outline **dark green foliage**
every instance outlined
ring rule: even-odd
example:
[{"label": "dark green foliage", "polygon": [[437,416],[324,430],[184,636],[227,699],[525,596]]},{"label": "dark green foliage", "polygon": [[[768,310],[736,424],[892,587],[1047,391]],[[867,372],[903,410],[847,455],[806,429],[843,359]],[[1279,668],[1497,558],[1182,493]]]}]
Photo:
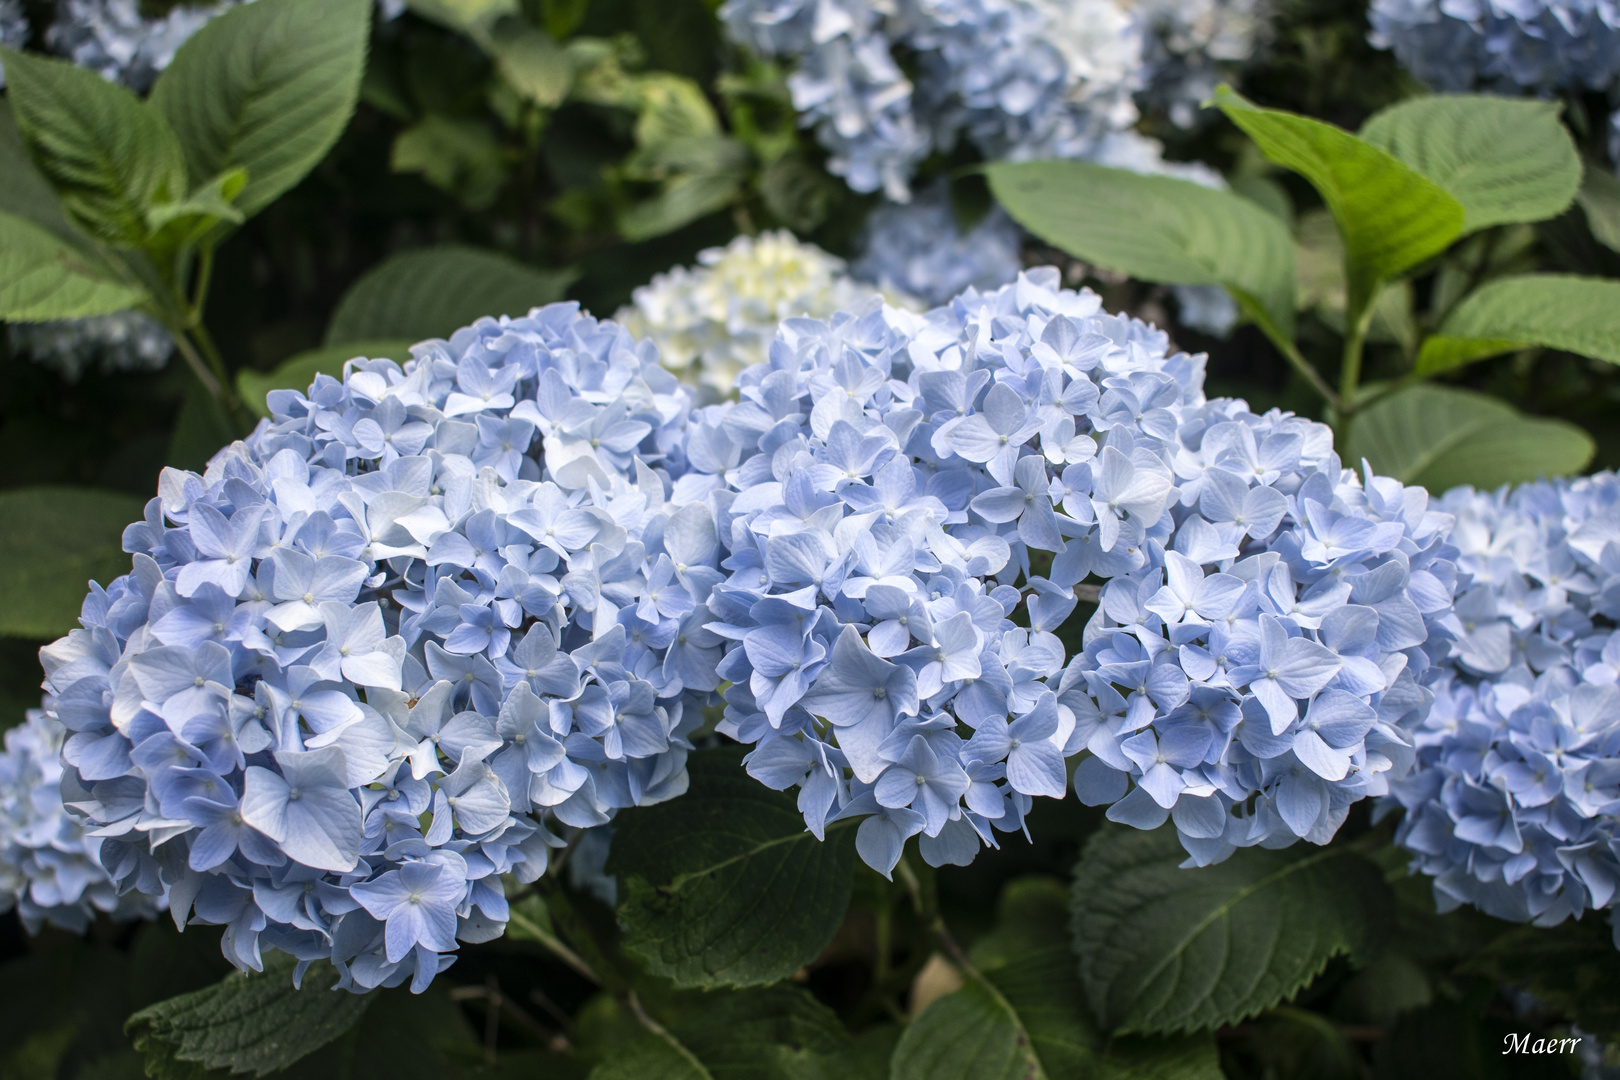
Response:
[{"label": "dark green foliage", "polygon": [[538,271],[504,256],[463,245],[443,245],[399,254],[373,269],[346,292],[333,315],[325,336],[326,345],[383,340],[415,341],[444,336],[482,316],[523,316],[531,309],[560,299],[575,275],[567,271]]},{"label": "dark green foliage", "polygon": [[1164,1033],[1196,1030],[1234,1023],[1292,997],[1337,954],[1363,955],[1383,932],[1392,907],[1378,868],[1350,852],[1301,844],[1282,851],[1240,850],[1224,863],[1200,869],[1181,869],[1186,856],[1171,828],[1147,833],[1113,826],[1094,835],[1075,871],[1073,906],[1074,942],[1087,1001],[1105,1029],[1127,1032]]},{"label": "dark green foliage", "polygon": [[745,773],[738,750],[716,750],[693,755],[689,762],[692,785],[686,794],[667,803],[625,814],[617,823],[608,871],[621,876],[622,901],[619,914],[627,949],[646,960],[650,971],[670,978],[679,986],[752,986],[784,979],[816,958],[837,930],[850,897],[854,853],[853,828],[834,827],[823,844],[807,832],[791,794],[771,792]]},{"label": "dark green foliage", "polygon": [[0,492],[0,592],[7,600],[0,608],[0,635],[48,639],[74,628],[91,579],[105,584],[129,569],[129,556],[123,553],[121,539],[125,526],[141,517],[144,499],[105,491],[59,487],[36,487]]},{"label": "dark green foliage", "polygon": [[317,963],[305,972],[300,989],[293,986],[291,976],[296,960],[278,951],[267,955],[263,974],[252,975],[231,974],[215,986],[166,1000],[135,1013],[125,1025],[137,1051],[146,1055],[148,1073],[162,1080],[201,1076],[205,1070],[217,1068],[263,1076],[289,1066],[349,1030],[371,1002],[370,996],[331,990],[339,975],[328,963]]}]

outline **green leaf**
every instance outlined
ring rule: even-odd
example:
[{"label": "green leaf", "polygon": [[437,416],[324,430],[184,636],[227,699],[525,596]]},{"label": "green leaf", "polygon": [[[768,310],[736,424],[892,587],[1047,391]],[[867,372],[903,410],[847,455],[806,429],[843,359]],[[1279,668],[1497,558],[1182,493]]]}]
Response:
[{"label": "green leaf", "polygon": [[1578,199],[1594,237],[1611,249],[1620,252],[1620,179],[1600,165],[1588,161]]},{"label": "green leaf", "polygon": [[235,205],[250,217],[298,183],[333,147],[353,113],[365,64],[372,5],[365,0],[260,0],[234,8],[211,20],[182,46],[154,87],[151,102],[178,134],[192,182],[199,185],[234,168],[246,168],[248,180]]},{"label": "green leaf", "polygon": [[1417,368],[1419,374],[1431,374],[1460,366],[1474,360],[1537,346],[1557,349],[1620,364],[1620,281],[1564,275],[1543,274],[1499,278],[1469,295],[1446,319],[1438,334],[1424,341]]},{"label": "green leaf", "polygon": [[122,533],[128,525],[141,519],[146,500],[125,494],[72,487],[43,486],[0,491],[0,595],[7,599],[0,607],[0,635],[46,639],[58,637],[77,626],[77,619],[91,579],[105,584],[130,569],[130,557],[122,549]]},{"label": "green leaf", "polygon": [[892,1059],[892,1080],[975,1080],[982,1078],[1085,1077],[1106,1080],[1157,1077],[1180,1080],[1217,1080],[1220,1076],[1214,1044],[1207,1036],[1147,1041],[1124,1037],[1111,1040],[1098,1030],[1087,1012],[1072,953],[1061,943],[1067,934],[1069,890],[1056,878],[1033,876],[1012,880],[1001,892],[995,929],[976,943],[972,955],[980,976],[970,976],[962,989],[937,1000],[905,1031]]},{"label": "green leaf", "polygon": [[109,271],[92,256],[24,218],[0,212],[0,319],[21,322],[100,315],[122,310],[141,303],[146,295],[139,289],[112,279]]},{"label": "green leaf", "polygon": [[1573,141],[1559,118],[1561,107],[1558,103],[1513,99],[1490,95],[1434,95],[1401,102],[1376,114],[1361,128],[1360,137],[1426,176],[1451,194],[1465,209],[1464,235],[1503,223],[1529,223],[1555,217],[1569,207],[1581,182],[1581,160]]},{"label": "green leaf", "polygon": [[649,970],[685,987],[753,986],[783,980],[816,958],[838,930],[852,891],[854,830],[835,825],[821,842],[808,832],[792,796],[763,787],[743,770],[739,747],[694,753],[689,760],[690,791],[662,805],[624,813],[618,819],[607,872],[620,875],[624,898],[618,912],[626,949],[646,960]]},{"label": "green leaf", "polygon": [[391,149],[390,168],[397,173],[420,173],[426,181],[459,199],[471,210],[483,210],[492,205],[506,179],[507,167],[498,141],[487,123],[479,119],[460,119],[431,113],[397,136]]},{"label": "green leaf", "polygon": [[749,991],[661,994],[646,1003],[646,1010],[664,1032],[657,1034],[641,1029],[622,1007],[606,1001],[587,1009],[594,1014],[587,1023],[606,1050],[605,1060],[591,1073],[592,1080],[846,1080],[858,1070],[853,1059],[858,1050],[832,1011],[798,986],[783,985]]},{"label": "green leaf", "polygon": [[243,402],[258,415],[269,417],[267,397],[272,390],[283,389],[306,391],[318,374],[327,374],[340,379],[344,363],[352,359],[361,358],[371,359],[386,358],[402,362],[410,358],[409,347],[414,342],[404,340],[353,341],[324,346],[295,355],[268,373],[245,369],[239,372],[237,378],[237,391]]},{"label": "green leaf", "polygon": [[1041,238],[1088,262],[1144,280],[1171,284],[1222,285],[1241,303],[1246,314],[1282,338],[1292,339],[1294,324],[1294,245],[1283,222],[1249,199],[1175,178],[1150,176],[1090,164],[1050,161],[986,166],[992,192],[1014,219]]},{"label": "green leaf", "polygon": [[651,198],[634,204],[620,213],[617,222],[619,231],[625,239],[634,242],[661,236],[729,205],[742,189],[743,176],[733,173],[682,174],[666,182],[660,192]]},{"label": "green leaf", "polygon": [[52,233],[72,246],[91,250],[91,241],[69,222],[59,198],[31,159],[8,101],[0,98],[0,211],[20,217]]},{"label": "green leaf", "polygon": [[569,270],[538,270],[491,251],[461,245],[447,244],[406,252],[389,258],[365,274],[345,293],[332,317],[325,337],[326,345],[369,340],[420,340],[445,336],[483,316],[525,316],[532,308],[560,300],[576,274]]},{"label": "green leaf", "polygon": [[1525,416],[1500,400],[1470,391],[1433,385],[1419,385],[1390,396],[1355,414],[1343,459],[1353,463],[1365,457],[1377,472],[1439,493],[1462,483],[1489,490],[1503,484],[1578,473],[1589,463],[1596,446],[1583,430],[1565,421]]},{"label": "green leaf", "polygon": [[287,1067],[339,1036],[355,1024],[371,1002],[371,996],[331,991],[339,975],[327,962],[313,964],[304,974],[301,990],[293,987],[291,975],[297,960],[285,953],[266,953],[263,973],[254,975],[231,974],[214,986],[164,1001],[133,1014],[125,1026],[138,1051],[146,1055],[148,1076],[162,1077],[185,1069],[184,1062],[262,1076]]},{"label": "green leaf", "polygon": [[1346,250],[1351,309],[1360,312],[1370,300],[1378,283],[1396,277],[1445,250],[1460,235],[1466,215],[1462,205],[1441,187],[1386,152],[1335,126],[1285,111],[1260,108],[1224,86],[1217,90],[1216,101],[1226,114],[1255,141],[1267,158],[1306,177],[1320,193],[1338,224]]},{"label": "green leaf", "polygon": [[545,108],[553,108],[560,104],[567,94],[573,80],[573,64],[568,54],[545,32],[511,19],[498,28],[492,47],[492,53],[498,69],[507,82],[526,99]]},{"label": "green leaf", "polygon": [[0,49],[8,80],[8,95],[19,129],[37,165],[54,186],[70,214],[93,233],[128,248],[140,244],[146,236],[146,212],[155,205],[184,197],[187,187],[180,143],[163,118],[124,88],[64,61]]},{"label": "green leaf", "polygon": [[407,0],[406,7],[422,17],[446,27],[467,34],[480,42],[487,41],[490,28],[503,17],[517,15],[519,8],[518,0]]},{"label": "green leaf", "polygon": [[1301,844],[1282,852],[1245,848],[1220,865],[1182,870],[1185,854],[1172,828],[1145,833],[1122,826],[1108,826],[1093,835],[1076,867],[1073,893],[1074,943],[1086,997],[1105,1028],[1124,1032],[1165,1033],[1210,1029],[1242,1020],[1293,996],[1340,953],[1359,953],[1376,942],[1392,912],[1392,901],[1377,866],[1340,849]]}]

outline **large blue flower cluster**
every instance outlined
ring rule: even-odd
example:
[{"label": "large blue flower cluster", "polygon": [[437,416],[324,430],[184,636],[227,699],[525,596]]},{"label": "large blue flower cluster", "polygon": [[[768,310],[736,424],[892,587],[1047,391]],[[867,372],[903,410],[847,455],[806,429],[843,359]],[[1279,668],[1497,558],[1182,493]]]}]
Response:
[{"label": "large blue flower cluster", "polygon": [[1419,770],[1391,787],[1405,811],[1396,839],[1413,853],[1413,868],[1434,876],[1434,893],[1442,911],[1467,903],[1501,918],[1551,925],[1588,910],[1616,907],[1620,878],[1620,633],[1620,478],[1608,473],[1576,480],[1532,484],[1488,494],[1465,488],[1446,493],[1440,505],[1455,516],[1459,590],[1453,618],[1451,655],[1432,672],[1433,709],[1416,731]]},{"label": "large blue flower cluster", "polygon": [[598,826],[620,808],[665,800],[685,790],[687,738],[716,675],[691,638],[694,603],[681,584],[690,553],[675,545],[658,465],[673,452],[690,400],[650,347],[564,303],[515,319],[487,320],[414,348],[411,363],[354,360],[344,381],[320,376],[307,394],[273,391],[270,420],[213,459],[204,475],[167,470],[143,520],[124,533],[135,571],[88,597],[78,630],[41,651],[56,714],[66,728],[64,798],[103,837],[101,860],[121,888],[165,898],[176,920],[225,925],[223,950],[242,969],[259,969],[261,946],[333,961],[352,990],[411,981],[419,989],[451,962],[456,943],[499,935],[508,916],[501,876],[532,882],[546,868],[551,824]]},{"label": "large blue flower cluster", "polygon": [[0,914],[15,907],[26,929],[36,934],[45,923],[82,933],[99,911],[120,919],[149,918],[156,912],[150,898],[136,894],[121,896],[96,857],[102,842],[89,834],[82,820],[66,812],[59,792],[63,768],[59,756],[66,732],[48,712],[51,702],[47,697],[44,710],[29,710],[24,723],[6,731],[0,759]]},{"label": "large blue flower cluster", "polygon": [[1059,696],[1081,717],[1076,739],[1091,751],[1073,779],[1083,802],[1110,805],[1109,818],[1150,829],[1170,818],[1195,865],[1220,861],[1238,847],[1329,841],[1356,800],[1388,793],[1390,779],[1406,774],[1415,759],[1410,728],[1424,715],[1431,697],[1421,683],[1434,651],[1444,655],[1456,575],[1447,515],[1432,508],[1425,490],[1342,468],[1326,426],[1274,411],[1258,417],[1235,401],[1212,401],[1165,420],[1165,451],[1179,479],[1179,495],[1146,544],[1148,564],[1103,585],[1100,608],[1085,630],[1085,648],[1063,675]]},{"label": "large blue flower cluster", "polygon": [[[1439,90],[1456,92],[1481,88],[1514,93],[1526,91],[1546,95],[1562,90],[1607,90],[1617,111],[1611,122],[1620,144],[1620,7],[1608,0],[1373,0],[1369,12],[1373,45],[1393,50],[1399,61],[1419,79]],[[1620,163],[1619,145],[1614,155]]]},{"label": "large blue flower cluster", "polygon": [[938,182],[906,204],[886,203],[869,214],[860,242],[860,253],[849,269],[852,276],[887,291],[916,296],[931,305],[943,304],[970,287],[987,292],[1012,281],[1021,269],[1022,231],[998,205],[965,233],[959,226],[950,206],[948,185]]},{"label": "large blue flower cluster", "polygon": [[970,289],[949,305],[919,316],[880,304],[825,320],[787,319],[765,362],[739,376],[741,400],[692,413],[664,542],[704,600],[690,645],[706,649],[719,676],[729,683],[721,732],[753,746],[749,772],[772,788],[796,788],[807,825],[818,837],[834,822],[858,817],[857,848],[869,865],[888,874],[912,835],[930,863],[965,863],[1000,830],[1019,830],[1034,795],[1062,797],[1077,718],[1055,693],[1065,650],[1053,631],[1077,604],[1073,587],[1093,571],[1105,576],[1142,567],[1146,544],[1175,492],[1171,466],[1148,449],[1175,427],[1168,410],[1201,398],[1202,357],[1166,354],[1166,336],[1141,323],[1102,313],[1096,295],[1060,290],[1057,271],[1044,267],[989,295]]},{"label": "large blue flower cluster", "polygon": [[[831,153],[829,168],[858,192],[882,191],[893,201],[906,201],[915,167],[934,150],[947,150],[965,136],[989,159],[1074,158],[1097,160],[1110,154],[1108,143],[1137,122],[1135,97],[1161,69],[1160,96],[1199,92],[1202,83],[1171,72],[1203,65],[1203,57],[1245,52],[1253,36],[1232,29],[1244,21],[1228,15],[1253,6],[1245,0],[1205,4],[1189,18],[1176,13],[1175,5],[1126,3],[1121,0],[941,0],[727,0],[720,12],[732,38],[762,54],[794,61],[789,85],[796,109]],[[915,83],[894,60],[901,53],[915,58]],[[1201,98],[1167,106],[1179,117]]]}]

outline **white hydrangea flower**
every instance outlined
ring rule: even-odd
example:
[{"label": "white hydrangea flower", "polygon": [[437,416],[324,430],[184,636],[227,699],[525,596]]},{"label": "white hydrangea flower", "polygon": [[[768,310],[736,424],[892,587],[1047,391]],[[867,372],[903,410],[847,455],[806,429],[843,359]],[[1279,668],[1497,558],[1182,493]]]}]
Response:
[{"label": "white hydrangea flower", "polygon": [[[664,365],[689,384],[709,388],[717,397],[729,394],[739,371],[763,361],[781,320],[798,316],[826,317],[839,310],[853,309],[879,290],[852,280],[846,273],[844,261],[784,230],[753,236],[740,235],[726,246],[701,251],[697,266],[673,268],[634,292],[632,301],[614,317],[636,337],[648,337],[657,344]],[[921,306],[906,296],[888,295],[889,303],[914,308]]]},{"label": "white hydrangea flower", "polygon": [[12,324],[7,329],[12,352],[55,370],[68,382],[76,382],[90,367],[98,367],[105,373],[116,371],[134,372],[159,370],[165,366],[174,348],[172,336],[157,320],[139,311],[129,310],[102,316]]}]

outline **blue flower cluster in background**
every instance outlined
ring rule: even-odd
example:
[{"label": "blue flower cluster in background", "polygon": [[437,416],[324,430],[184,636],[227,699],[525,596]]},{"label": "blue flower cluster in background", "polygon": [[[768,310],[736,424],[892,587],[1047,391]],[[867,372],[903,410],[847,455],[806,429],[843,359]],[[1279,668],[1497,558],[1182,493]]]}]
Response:
[{"label": "blue flower cluster in background", "polygon": [[685,438],[687,471],[675,480],[673,499],[691,520],[693,555],[724,558],[707,597],[707,641],[729,686],[721,732],[753,746],[749,773],[775,789],[796,787],[807,825],[818,837],[833,822],[858,816],[857,848],[868,865],[889,874],[908,838],[921,833],[921,855],[932,864],[967,862],[1000,831],[1020,830],[1034,795],[1061,797],[1066,787],[1064,758],[1075,751],[1076,717],[1048,684],[1063,670],[1064,648],[1053,632],[1077,604],[1073,587],[1091,573],[1120,574],[1145,564],[1144,545],[1175,491],[1170,467],[1144,450],[1169,408],[1201,398],[1202,358],[1166,354],[1166,336],[1140,322],[1104,314],[1095,294],[1060,290],[1057,270],[1043,267],[988,295],[969,289],[950,304],[920,316],[878,304],[825,321],[786,320],[766,362],[740,376],[741,401],[694,412]]},{"label": "blue flower cluster in background", "polygon": [[203,476],[168,469],[143,521],[124,533],[135,571],[87,598],[78,630],[42,651],[54,716],[66,729],[64,799],[104,837],[101,860],[121,888],[163,898],[177,921],[225,925],[224,952],[241,969],[260,969],[262,946],[335,962],[351,990],[410,981],[418,990],[450,962],[457,943],[498,936],[508,916],[501,875],[532,882],[546,869],[551,825],[602,825],[619,808],[662,801],[685,791],[687,738],[717,680],[684,585],[692,560],[664,508],[665,482],[652,469],[674,453],[690,400],[648,344],[637,345],[623,329],[558,303],[518,319],[487,320],[416,348],[411,363],[355,360],[344,382],[321,375],[307,394],[271,392],[272,420],[216,456]]},{"label": "blue flower cluster in background", "polygon": [[118,919],[150,918],[156,911],[150,898],[137,894],[121,896],[96,857],[103,841],[91,835],[80,818],[66,812],[59,792],[63,768],[59,756],[66,732],[42,710],[29,710],[24,723],[6,731],[0,759],[0,914],[15,907],[26,929],[36,934],[45,923],[82,934],[99,911]]},{"label": "blue flower cluster in background", "polygon": [[[719,12],[733,39],[765,56],[789,59],[796,66],[788,81],[795,107],[831,153],[829,168],[858,192],[882,191],[893,201],[905,202],[916,167],[933,151],[948,151],[964,137],[989,159],[1108,158],[1108,141],[1131,128],[1139,117],[1135,94],[1150,90],[1149,99],[1185,123],[1215,77],[1215,62],[1246,56],[1254,44],[1253,0],[1205,3],[1188,12],[1173,3],[1129,4],[1114,0],[910,0],[884,5],[868,0],[727,0]],[[916,57],[916,80],[909,79],[894,58],[901,53]]]},{"label": "blue flower cluster in background", "polygon": [[96,369],[103,373],[153,371],[163,368],[174,350],[173,338],[157,319],[136,310],[129,310],[108,315],[65,320],[9,324],[6,329],[12,352],[55,370],[67,383],[77,382],[87,370]]},{"label": "blue flower cluster in background", "polygon": [[170,64],[179,48],[210,20],[244,0],[224,0],[206,5],[178,4],[159,17],[143,16],[138,0],[63,0],[44,37],[50,50],[78,65],[142,94],[149,90],[159,74]]},{"label": "blue flower cluster in background", "polygon": [[1610,121],[1612,134],[1611,156],[1620,164],[1620,8],[1608,0],[1372,0],[1369,12],[1372,44],[1389,49],[1414,76],[1438,90],[1456,92],[1481,88],[1502,92],[1547,95],[1560,91],[1607,91],[1617,111]]},{"label": "blue flower cluster in background", "polygon": [[1591,909],[1614,908],[1620,883],[1620,639],[1613,629],[1620,614],[1620,478],[1607,474],[1483,493],[1465,487],[1446,494],[1441,507],[1454,515],[1459,591],[1450,624],[1453,646],[1427,682],[1436,697],[1431,712],[1415,731],[1420,770],[1391,788],[1406,813],[1396,837],[1413,854],[1412,867],[1434,877],[1434,894],[1442,911],[1466,903],[1501,918],[1551,925]]},{"label": "blue flower cluster in background", "polygon": [[849,270],[854,277],[889,291],[916,296],[931,305],[943,304],[970,287],[988,292],[1012,281],[1021,269],[1022,231],[998,205],[966,232],[959,227],[950,204],[948,184],[939,181],[907,203],[885,203],[868,216],[860,242],[860,252]]}]

